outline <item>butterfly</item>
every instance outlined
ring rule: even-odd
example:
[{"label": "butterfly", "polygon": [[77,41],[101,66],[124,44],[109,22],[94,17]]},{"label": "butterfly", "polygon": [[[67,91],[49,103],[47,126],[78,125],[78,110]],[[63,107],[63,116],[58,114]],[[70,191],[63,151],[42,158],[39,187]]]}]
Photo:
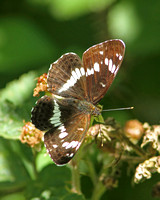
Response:
[{"label": "butterfly", "polygon": [[51,158],[52,158],[56,165],[63,165],[68,163],[75,155],[82,143],[89,128],[91,115],[100,115],[101,111],[96,105],[104,96],[111,85],[119,69],[123,59],[125,50],[125,45],[123,41],[118,39],[114,40],[109,40],[93,46],[86,50],[83,54],[82,61],[76,53],[67,53],[63,55],[56,61],[50,65],[47,77],[47,85],[48,91],[52,94],[49,96],[45,95],[38,100],[35,107],[32,110],[31,120],[35,127],[42,131],[46,131],[44,135],[44,144]]}]

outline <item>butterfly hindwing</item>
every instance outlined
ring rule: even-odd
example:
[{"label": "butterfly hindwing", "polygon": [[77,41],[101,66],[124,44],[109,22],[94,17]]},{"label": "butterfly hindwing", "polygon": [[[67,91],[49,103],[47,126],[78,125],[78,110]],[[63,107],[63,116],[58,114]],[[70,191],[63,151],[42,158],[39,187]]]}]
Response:
[{"label": "butterfly hindwing", "polygon": [[125,50],[125,44],[120,40],[110,40],[93,46],[87,50],[83,53],[83,65],[85,69],[86,73],[87,93],[89,97],[90,102],[94,104],[98,103],[101,100],[112,83],[118,71],[123,59]]},{"label": "butterfly hindwing", "polygon": [[90,115],[80,114],[78,115],[73,116],[65,122],[63,123],[59,126],[55,128],[50,129],[49,131],[45,133],[44,138],[44,143],[48,153],[53,160],[57,165],[63,165],[69,162],[73,157],[78,150],[85,136],[87,130],[88,130],[90,122]]},{"label": "butterfly hindwing", "polygon": [[71,107],[72,103],[66,103],[72,101],[72,99],[66,99],[65,97],[63,103],[61,103],[55,98],[45,95],[38,100],[35,107],[32,110],[32,115],[31,119],[35,127],[43,131],[45,130],[47,131],[44,136],[44,143],[48,152],[50,156],[57,165],[62,165],[67,163],[75,154],[78,150],[80,146],[89,127],[90,121],[90,115],[79,111],[76,106],[72,106]]},{"label": "butterfly hindwing", "polygon": [[54,97],[45,95],[46,96],[41,97],[36,103],[36,105],[32,110],[31,115],[32,113],[31,120],[35,127],[42,131],[45,131],[51,128],[56,127],[57,127],[66,121],[66,120],[74,118],[75,116],[80,114],[80,112],[76,107],[76,103],[74,104],[75,99],[68,99],[60,97],[61,99],[61,101]]},{"label": "butterfly hindwing", "polygon": [[31,120],[35,127],[42,131],[46,130],[53,127],[53,124],[51,124],[50,119],[53,115],[53,112],[56,108],[55,104],[53,100],[54,99],[46,95],[42,97],[36,102],[36,106],[33,108],[32,107],[31,116]]}]

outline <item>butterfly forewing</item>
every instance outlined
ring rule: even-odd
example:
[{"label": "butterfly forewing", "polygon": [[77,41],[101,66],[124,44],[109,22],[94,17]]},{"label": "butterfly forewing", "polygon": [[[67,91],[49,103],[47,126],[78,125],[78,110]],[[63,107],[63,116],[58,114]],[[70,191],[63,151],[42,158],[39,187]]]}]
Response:
[{"label": "butterfly forewing", "polygon": [[85,71],[82,65],[82,63],[80,59],[77,54],[72,53],[69,53],[65,54],[55,62],[52,64],[49,70],[47,79],[48,89],[51,92],[57,95],[59,95],[65,97],[72,97],[79,99],[83,99],[87,96],[86,87]]},{"label": "butterfly forewing", "polygon": [[94,104],[101,100],[112,83],[118,71],[123,59],[125,50],[125,46],[122,40],[110,40],[93,46],[84,52],[83,57],[83,65],[85,69],[86,73],[87,93],[91,102]]},{"label": "butterfly forewing", "polygon": [[90,121],[90,115],[80,114],[79,115],[73,116],[72,115],[72,119],[70,119],[63,123],[59,126],[55,128],[50,129],[44,136],[44,143],[47,150],[50,156],[57,165],[63,165],[69,162],[73,157],[78,150],[83,140],[87,130],[88,130]]}]

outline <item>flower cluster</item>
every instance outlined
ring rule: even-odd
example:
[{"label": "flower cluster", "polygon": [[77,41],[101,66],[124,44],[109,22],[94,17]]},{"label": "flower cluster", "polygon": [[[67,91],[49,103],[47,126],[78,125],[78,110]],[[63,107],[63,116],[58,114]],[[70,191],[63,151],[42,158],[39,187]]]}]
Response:
[{"label": "flower cluster", "polygon": [[36,128],[35,127],[31,122],[26,122],[22,129],[22,131],[20,137],[20,139],[22,143],[27,143],[29,146],[34,147],[40,143],[41,143],[43,135],[43,132],[39,130]]},{"label": "flower cluster", "polygon": [[47,73],[45,73],[41,75],[38,79],[36,86],[34,90],[33,96],[39,96],[39,92],[43,91],[47,91]]},{"label": "flower cluster", "polygon": [[160,156],[156,156],[151,158],[147,160],[146,160],[142,163],[140,163],[136,169],[134,180],[135,183],[139,183],[141,181],[145,179],[147,179],[151,178],[151,173],[155,173],[156,172],[160,173]]}]

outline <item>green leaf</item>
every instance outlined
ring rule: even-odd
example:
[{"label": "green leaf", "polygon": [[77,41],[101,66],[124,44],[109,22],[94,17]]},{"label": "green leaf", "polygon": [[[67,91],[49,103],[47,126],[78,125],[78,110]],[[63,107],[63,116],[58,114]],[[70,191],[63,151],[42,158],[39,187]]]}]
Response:
[{"label": "green leaf", "polygon": [[83,195],[79,195],[74,193],[70,193],[72,194],[68,194],[65,198],[64,196],[63,200],[69,200],[73,199],[80,200],[85,200],[84,196]]},{"label": "green leaf", "polygon": [[38,200],[36,199],[41,200],[70,200],[74,199],[79,200],[84,200],[86,199],[82,196],[84,195],[80,195],[73,193],[72,193],[63,187],[59,187],[61,188],[50,188],[47,190],[43,190],[39,196],[34,195],[35,193],[32,194],[35,196],[28,199],[34,200]]},{"label": "green leaf", "polygon": [[1,200],[25,200],[24,194],[20,192],[18,193],[11,194],[1,197]]},{"label": "green leaf", "polygon": [[0,102],[0,125],[1,129],[0,132],[0,136],[2,136],[5,138],[14,139],[18,139],[21,133],[22,128],[23,124],[23,120],[28,121],[30,121],[31,109],[36,100],[37,99],[32,97],[33,91],[34,86],[35,88],[35,82],[34,80],[36,76],[36,72],[30,72],[28,73],[23,75],[17,80],[15,80],[7,84],[6,88],[2,89],[0,92],[1,99]]},{"label": "green leaf", "polygon": [[1,129],[0,132],[0,136],[5,137],[3,138],[14,139],[19,139],[20,133],[21,135],[22,126],[24,125],[23,120],[29,120],[30,118],[30,116],[28,116],[28,113],[25,107],[20,107],[16,106],[12,103],[8,101],[1,101],[0,104],[0,125]]},{"label": "green leaf", "polygon": [[40,152],[38,153],[36,157],[36,161],[37,171],[39,172],[45,167],[49,164],[53,164],[53,162],[49,155],[46,151],[46,148],[42,148]]},{"label": "green leaf", "polygon": [[23,104],[27,99],[32,97],[33,91],[34,86],[35,88],[36,82],[35,84],[35,79],[37,75],[35,72],[31,71],[30,73],[24,74],[17,80],[12,81],[7,84],[6,88],[0,90],[0,96],[1,101],[8,100],[12,102],[16,105]]},{"label": "green leaf", "polygon": [[23,117],[22,119],[21,115],[22,110],[19,109],[14,105],[10,102],[8,101],[1,101],[0,104],[0,125],[1,129],[0,132],[0,136],[5,137],[3,138],[14,139],[18,139],[20,135],[23,124]]},{"label": "green leaf", "polygon": [[70,169],[65,166],[61,167],[59,167],[54,164],[51,164],[42,169],[42,170],[39,174],[39,175],[36,181],[30,183],[28,186],[25,195],[26,193],[26,198],[29,199],[37,197],[41,197],[44,192],[45,191],[46,191],[55,197],[64,196],[70,192],[67,191],[63,189],[68,185],[69,188],[69,183],[71,183],[71,174]]},{"label": "green leaf", "polygon": [[95,117],[94,116],[95,121],[100,123],[104,123],[104,119],[102,115],[100,115]]},{"label": "green leaf", "polygon": [[56,166],[55,164],[51,164],[49,165],[42,170],[39,175],[39,181],[45,183],[45,186],[48,187],[52,186],[53,187],[62,187],[62,186],[64,187],[67,182],[71,179],[71,174],[70,169],[69,169],[65,166]]},{"label": "green leaf", "polygon": [[25,187],[27,183],[30,179],[28,172],[25,167],[19,156],[16,152],[17,141],[7,140],[0,138],[0,194],[7,192],[7,193],[11,191],[16,191]]}]

